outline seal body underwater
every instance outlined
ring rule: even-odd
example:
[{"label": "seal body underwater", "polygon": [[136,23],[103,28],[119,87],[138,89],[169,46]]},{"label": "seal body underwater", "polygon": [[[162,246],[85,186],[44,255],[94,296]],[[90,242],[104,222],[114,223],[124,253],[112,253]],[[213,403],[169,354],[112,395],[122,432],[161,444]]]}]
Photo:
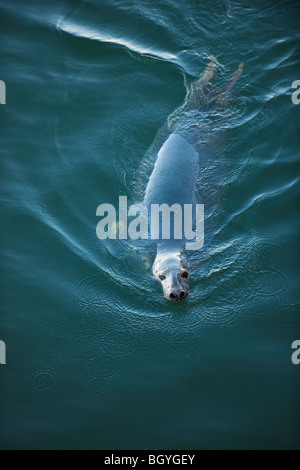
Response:
[{"label": "seal body underwater", "polygon": [[[229,103],[232,90],[243,69],[243,64],[236,70],[225,87],[221,89],[212,85],[211,81],[217,71],[217,63],[214,59],[205,70],[201,77],[188,88],[184,104],[170,116],[167,123],[164,140],[158,152],[155,164],[147,185],[144,196],[144,203],[150,213],[153,204],[159,205],[166,204],[170,207],[175,204],[183,210],[186,204],[192,205],[193,218],[195,217],[196,197],[196,187],[200,165],[205,165],[205,149],[209,143],[215,136],[215,132],[210,132],[210,128],[218,122],[208,118],[222,112]],[[161,283],[165,297],[169,300],[176,301],[185,299],[188,295],[188,287],[189,273],[184,256],[185,240],[183,236],[177,239],[173,228],[168,239],[164,239],[160,229],[156,240],[157,251],[152,269],[154,277]],[[200,125],[199,119],[206,120],[206,126]]]}]

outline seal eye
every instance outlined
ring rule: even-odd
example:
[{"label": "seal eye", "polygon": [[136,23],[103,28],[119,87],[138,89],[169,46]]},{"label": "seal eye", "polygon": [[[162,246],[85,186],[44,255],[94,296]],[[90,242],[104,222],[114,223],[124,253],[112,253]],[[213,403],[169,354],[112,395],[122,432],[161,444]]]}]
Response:
[{"label": "seal eye", "polygon": [[166,279],[166,276],[164,275],[159,275],[159,279],[162,281]]},{"label": "seal eye", "polygon": [[187,271],[183,271],[181,275],[183,278],[187,279],[189,277],[189,273]]}]

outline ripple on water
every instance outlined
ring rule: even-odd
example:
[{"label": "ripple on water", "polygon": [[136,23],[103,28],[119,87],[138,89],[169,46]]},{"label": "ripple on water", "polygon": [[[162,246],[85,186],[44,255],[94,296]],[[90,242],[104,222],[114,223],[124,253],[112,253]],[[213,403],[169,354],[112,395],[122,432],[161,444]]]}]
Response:
[{"label": "ripple on water", "polygon": [[282,265],[282,261],[286,259],[287,249],[291,249],[289,245],[280,238],[274,237],[266,239],[262,242],[258,240],[253,242],[252,255],[252,260],[254,265],[267,267],[274,268]]},{"label": "ripple on water", "polygon": [[287,274],[283,272],[276,269],[254,270],[251,269],[244,272],[247,282],[244,287],[246,296],[249,295],[261,298],[271,298],[275,296],[282,296],[288,291],[289,287],[289,280]]},{"label": "ripple on water", "polygon": [[1,309],[2,311],[0,317],[0,324],[3,323],[1,324],[17,321],[24,313],[24,303],[22,299],[18,299],[17,296],[9,296],[3,295],[1,298]]},{"label": "ripple on water", "polygon": [[[237,316],[246,312],[253,315],[256,310],[257,315],[261,315],[263,311],[267,311],[270,307],[271,300],[275,298],[279,300],[284,298],[289,292],[290,281],[283,265],[285,258],[285,250],[278,239],[272,239],[272,242],[262,243],[262,241],[254,237],[250,237],[248,241],[244,240],[244,244],[240,246],[234,245],[235,251],[232,255],[230,248],[217,253],[217,260],[214,256],[213,266],[217,265],[218,269],[209,270],[210,262],[204,270],[210,275],[196,286],[196,290],[198,298],[202,297],[203,307],[201,314],[206,321],[226,322],[231,321]],[[256,308],[259,303],[260,308]]]},{"label": "ripple on water", "polygon": [[34,359],[36,365],[38,366],[40,370],[45,371],[51,370],[56,368],[58,364],[58,358],[55,354],[49,353],[39,353]]},{"label": "ripple on water", "polygon": [[73,292],[76,297],[81,304],[83,309],[87,306],[91,304],[96,305],[99,300],[100,295],[101,291],[101,282],[102,274],[100,271],[98,275],[82,276],[72,281],[71,288],[71,292]]},{"label": "ripple on water", "polygon": [[174,351],[181,353],[189,353],[194,352],[199,350],[203,347],[203,343],[201,337],[198,333],[185,331],[187,332],[176,333],[171,340],[171,346]]},{"label": "ripple on water", "polygon": [[275,320],[276,323],[282,327],[287,328],[298,328],[300,325],[300,303],[297,303],[293,304],[288,304],[282,305],[276,309],[274,314]]},{"label": "ripple on water", "polygon": [[269,324],[268,326],[261,326],[254,331],[248,331],[248,341],[250,345],[251,349],[260,351],[262,352],[271,353],[281,347],[283,339],[282,331],[281,331],[273,325]]},{"label": "ripple on water", "polygon": [[81,401],[74,399],[69,399],[62,402],[59,407],[59,410],[62,415],[68,418],[73,418],[78,416],[82,414],[85,410],[85,408],[81,402]]},{"label": "ripple on water", "polygon": [[35,375],[34,376],[32,382],[34,388],[38,390],[44,391],[48,391],[53,388],[54,384],[54,377],[51,373],[47,372],[40,372]]},{"label": "ripple on water", "polygon": [[97,41],[103,43],[113,44],[129,51],[144,55],[163,60],[172,61],[176,61],[178,57],[168,52],[160,50],[156,50],[153,48],[147,48],[133,39],[117,36],[114,37],[110,34],[106,34],[97,29],[93,29],[90,24],[88,30],[85,25],[81,25],[69,19],[60,18],[56,26],[59,31],[62,31],[70,35],[88,39],[92,41]]},{"label": "ripple on water", "polygon": [[291,290],[291,294],[292,296],[297,302],[300,301],[300,284],[296,282],[294,283],[292,283]]},{"label": "ripple on water", "polygon": [[131,334],[132,338],[131,343],[131,353],[136,354],[142,354],[144,358],[146,355],[153,356],[161,354],[162,352],[166,350],[166,338],[165,333],[157,329],[146,329],[144,332],[141,327],[135,332],[137,333],[132,332]]},{"label": "ripple on water", "polygon": [[15,372],[19,384],[25,386],[31,386],[33,381],[33,379],[39,372],[39,368],[37,364],[33,362],[25,362],[18,364],[18,365],[16,369],[16,374]]},{"label": "ripple on water", "polygon": [[90,393],[95,394],[102,394],[106,393],[109,389],[110,388],[110,384],[107,378],[99,377],[95,377],[91,379],[90,379],[88,383],[87,384],[87,389]]},{"label": "ripple on water", "polygon": [[46,391],[52,389],[55,383],[54,374],[50,371],[40,369],[40,364],[33,362],[25,362],[19,364],[16,369],[16,376],[19,384],[23,386],[29,387],[33,387],[38,390]]},{"label": "ripple on water", "polygon": [[231,305],[228,301],[226,302],[220,300],[218,303],[214,302],[208,303],[203,305],[203,309],[201,311],[201,318],[203,323],[207,325],[223,325],[231,323],[231,325],[240,314],[240,306],[233,303]]},{"label": "ripple on water", "polygon": [[69,336],[68,341],[67,353],[81,362],[85,363],[85,362],[98,356],[104,352],[103,348],[103,344],[101,340],[101,333],[94,332],[89,330],[85,330],[87,331],[73,333]]},{"label": "ripple on water", "polygon": [[96,358],[89,360],[86,366],[88,370],[93,377],[103,377],[110,378],[116,375],[119,371],[121,367],[121,359],[115,356],[111,356],[104,354],[106,355],[101,355]]},{"label": "ripple on water", "polygon": [[128,343],[128,339],[124,332],[119,332],[115,330],[107,333],[102,337],[102,344],[104,352],[112,356],[123,356],[127,355],[130,351],[130,346]]}]

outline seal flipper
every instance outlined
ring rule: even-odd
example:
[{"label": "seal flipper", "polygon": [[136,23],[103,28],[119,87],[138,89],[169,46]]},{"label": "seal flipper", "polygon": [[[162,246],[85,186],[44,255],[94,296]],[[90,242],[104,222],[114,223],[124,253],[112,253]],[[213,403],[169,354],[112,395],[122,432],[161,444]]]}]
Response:
[{"label": "seal flipper", "polygon": [[198,80],[194,82],[194,86],[198,87],[202,87],[204,83],[210,82],[213,78],[215,75],[217,71],[217,60],[214,58],[208,65],[201,76]]},{"label": "seal flipper", "polygon": [[184,107],[191,109],[196,108],[202,105],[206,100],[206,91],[205,89],[214,77],[217,71],[217,62],[214,58],[208,65],[201,76],[197,81],[193,82],[188,90],[187,95],[185,101]]},{"label": "seal flipper", "polygon": [[241,63],[238,68],[232,75],[232,76],[227,85],[224,91],[226,93],[231,93],[237,81],[240,77],[242,74],[244,66],[244,63]]},{"label": "seal flipper", "polygon": [[232,97],[232,92],[234,88],[236,83],[242,74],[244,66],[244,63],[241,63],[238,68],[232,75],[228,83],[220,93],[218,100],[219,105],[221,105],[225,108],[229,104],[230,100]]},{"label": "seal flipper", "polygon": [[217,71],[217,60],[213,59],[208,65],[199,79],[193,82],[187,89],[187,93],[183,104],[178,108],[170,115],[168,119],[169,127],[170,132],[173,132],[178,122],[183,116],[186,113],[195,109],[201,108],[204,110],[210,102],[210,98],[213,94],[214,96],[219,94],[221,90],[217,87],[210,83]]}]

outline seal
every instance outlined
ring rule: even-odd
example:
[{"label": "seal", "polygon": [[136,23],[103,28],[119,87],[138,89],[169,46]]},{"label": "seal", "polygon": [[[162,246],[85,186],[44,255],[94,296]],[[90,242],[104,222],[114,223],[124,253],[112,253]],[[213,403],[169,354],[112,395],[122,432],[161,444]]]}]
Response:
[{"label": "seal", "polygon": [[[158,133],[160,141],[163,133],[163,142],[157,154],[156,161],[144,194],[144,204],[149,210],[152,204],[168,204],[169,207],[177,203],[183,210],[185,204],[192,204],[194,217],[196,202],[196,187],[199,170],[199,164],[205,164],[205,153],[209,147],[209,143],[216,137],[218,122],[218,112],[220,116],[229,103],[234,85],[242,73],[243,63],[238,67],[225,87],[221,89],[210,83],[217,70],[217,60],[212,60],[207,67],[201,77],[188,88],[184,103],[168,119],[163,132]],[[161,232],[157,239],[157,252],[152,269],[153,275],[162,286],[165,298],[172,301],[184,300],[189,295],[188,282],[190,274],[184,255],[185,238],[177,239],[173,228],[169,239],[163,239]]]}]

